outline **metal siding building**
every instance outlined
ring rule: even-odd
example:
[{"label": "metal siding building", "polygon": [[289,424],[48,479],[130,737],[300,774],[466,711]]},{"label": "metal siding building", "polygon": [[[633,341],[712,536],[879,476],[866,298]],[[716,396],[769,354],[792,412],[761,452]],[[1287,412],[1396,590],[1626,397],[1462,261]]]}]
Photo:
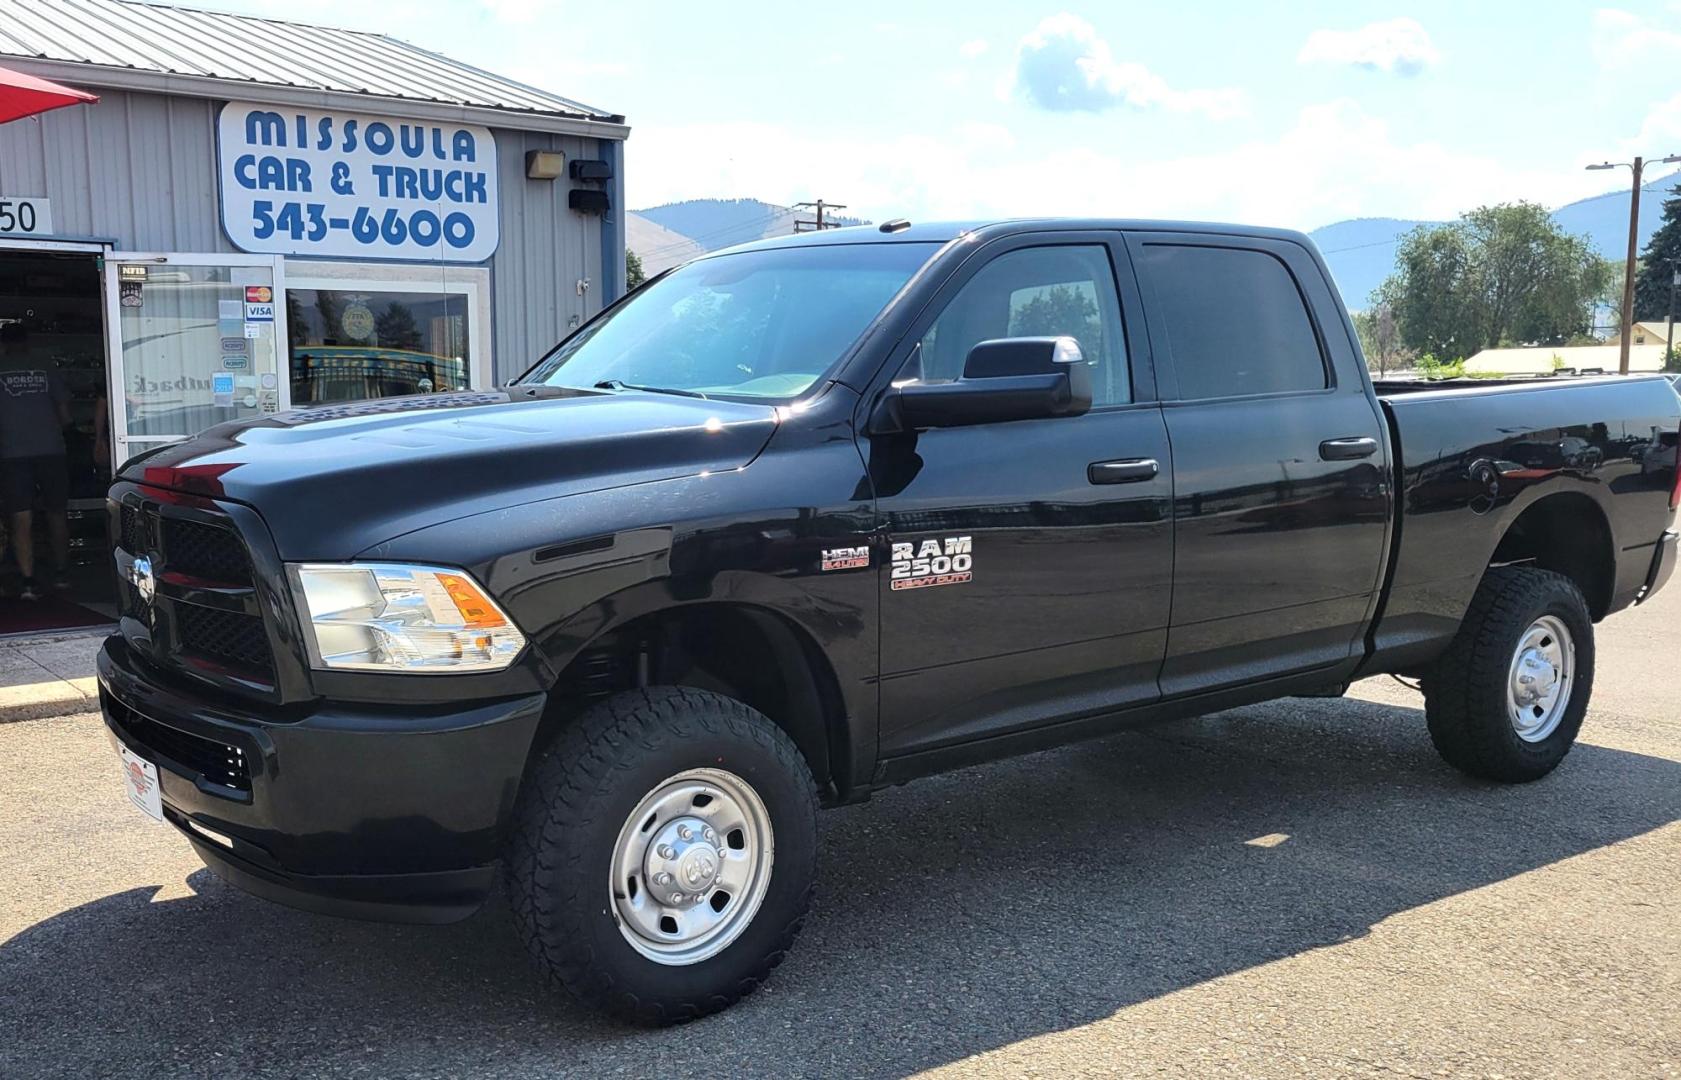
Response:
[{"label": "metal siding building", "polygon": [[[98,95],[97,100],[0,123],[0,382],[32,392],[30,417],[64,402],[63,445],[40,451],[69,476],[64,494],[34,493],[36,545],[60,579],[50,605],[29,597],[32,579],[0,521],[0,627],[46,630],[114,619],[104,495],[114,466],[142,451],[190,437],[216,424],[325,403],[486,387],[511,379],[623,290],[625,248],[622,174],[625,119],[378,35],[123,0],[0,0],[0,66]],[[62,514],[70,538],[45,526]]]},{"label": "metal siding building", "polygon": [[[121,0],[0,0],[0,65],[91,90],[102,97],[98,105],[64,109],[0,126],[0,196],[42,196],[51,203],[54,238],[101,241],[118,251],[233,254],[239,250],[222,227],[217,152],[217,112],[229,100],[314,109],[338,109],[438,124],[471,123],[490,128],[498,157],[500,244],[484,266],[493,382],[510,378],[623,289],[622,160],[623,118],[486,73],[380,35]],[[610,166],[609,211],[596,215],[568,207],[574,187],[601,188],[593,183],[526,179],[526,153],[533,150],[561,151],[566,161],[603,160]],[[378,260],[375,267],[433,265]],[[437,263],[444,277],[462,268]]]}]

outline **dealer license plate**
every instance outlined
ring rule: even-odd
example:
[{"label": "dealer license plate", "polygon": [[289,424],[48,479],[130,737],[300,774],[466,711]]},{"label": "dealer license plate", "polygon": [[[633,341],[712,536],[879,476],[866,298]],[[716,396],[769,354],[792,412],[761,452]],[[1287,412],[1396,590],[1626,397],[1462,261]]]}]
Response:
[{"label": "dealer license plate", "polygon": [[119,743],[118,747],[124,781],[129,799],[141,811],[158,822],[163,822],[163,815],[157,767]]}]

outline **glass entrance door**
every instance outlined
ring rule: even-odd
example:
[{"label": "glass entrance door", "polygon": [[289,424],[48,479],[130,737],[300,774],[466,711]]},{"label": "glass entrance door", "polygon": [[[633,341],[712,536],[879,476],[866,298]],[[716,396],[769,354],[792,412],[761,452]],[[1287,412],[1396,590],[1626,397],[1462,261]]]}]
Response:
[{"label": "glass entrance door", "polygon": [[287,337],[282,260],[274,256],[116,253],[107,256],[104,272],[112,395],[109,416],[117,464],[151,447],[188,438],[218,423],[277,412],[289,407],[289,389],[279,363]]}]

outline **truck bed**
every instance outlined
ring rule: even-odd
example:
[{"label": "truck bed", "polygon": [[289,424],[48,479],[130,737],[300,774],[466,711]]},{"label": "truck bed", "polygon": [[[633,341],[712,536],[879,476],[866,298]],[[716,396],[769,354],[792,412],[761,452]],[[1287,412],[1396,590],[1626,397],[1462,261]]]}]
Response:
[{"label": "truck bed", "polygon": [[1383,397],[1451,391],[1511,389],[1553,389],[1610,383],[1624,383],[1634,381],[1666,381],[1659,374],[1627,376],[1607,375],[1566,376],[1562,375],[1508,376],[1497,378],[1463,378],[1433,380],[1414,378],[1373,379],[1373,384],[1379,397]]},{"label": "truck bed", "polygon": [[1653,553],[1669,522],[1681,417],[1681,400],[1661,376],[1429,381],[1385,380],[1373,383],[1390,429],[1398,507],[1388,589],[1372,633],[1372,670],[1402,670],[1437,656],[1454,635],[1485,568],[1494,561],[1546,562],[1510,539],[1512,524],[1544,498],[1547,512],[1588,517],[1601,539],[1594,555],[1607,569],[1586,598],[1596,619],[1633,603],[1642,591]]}]

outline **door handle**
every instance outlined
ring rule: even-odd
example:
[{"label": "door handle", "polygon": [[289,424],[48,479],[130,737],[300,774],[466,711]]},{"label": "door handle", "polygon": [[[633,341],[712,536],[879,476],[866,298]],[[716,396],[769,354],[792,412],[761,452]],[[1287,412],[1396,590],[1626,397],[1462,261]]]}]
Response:
[{"label": "door handle", "polygon": [[1366,458],[1376,454],[1379,442],[1373,437],[1347,437],[1323,441],[1320,445],[1319,450],[1322,459],[1328,461],[1353,460]]},{"label": "door handle", "polygon": [[1159,472],[1159,466],[1156,459],[1128,459],[1093,463],[1088,466],[1088,478],[1091,484],[1121,484],[1147,481],[1155,478]]}]

